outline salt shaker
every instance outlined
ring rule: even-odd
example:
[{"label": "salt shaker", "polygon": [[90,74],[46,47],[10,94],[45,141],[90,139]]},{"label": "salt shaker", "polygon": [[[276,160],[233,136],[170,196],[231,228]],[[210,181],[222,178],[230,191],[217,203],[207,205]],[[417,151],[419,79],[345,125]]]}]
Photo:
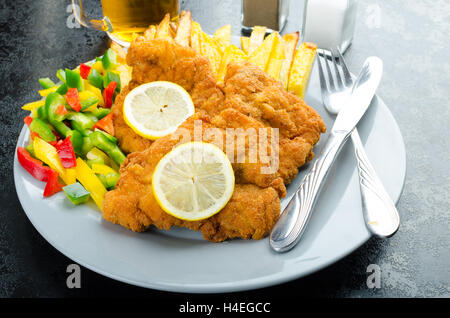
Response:
[{"label": "salt shaker", "polygon": [[352,41],[355,27],[356,16],[357,0],[305,0],[305,4],[302,33],[304,42],[312,42],[317,44],[319,48],[328,50],[337,46],[342,53],[349,47]]},{"label": "salt shaker", "polygon": [[268,32],[277,31],[281,31],[286,23],[289,10],[289,0],[242,0],[242,13],[241,18],[242,30],[245,32],[251,32],[254,26],[266,26]]}]

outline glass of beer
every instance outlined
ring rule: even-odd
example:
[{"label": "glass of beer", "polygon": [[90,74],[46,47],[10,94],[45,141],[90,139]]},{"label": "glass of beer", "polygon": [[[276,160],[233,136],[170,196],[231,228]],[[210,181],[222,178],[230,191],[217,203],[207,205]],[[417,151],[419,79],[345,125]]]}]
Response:
[{"label": "glass of beer", "polygon": [[179,0],[101,0],[104,18],[99,20],[87,18],[83,10],[82,0],[72,0],[72,7],[74,15],[78,22],[84,26],[107,32],[109,36],[113,41],[117,42],[123,46],[128,46],[135,36],[142,33],[150,25],[159,23],[163,18],[166,13],[170,13],[171,19],[177,20],[179,11]]}]

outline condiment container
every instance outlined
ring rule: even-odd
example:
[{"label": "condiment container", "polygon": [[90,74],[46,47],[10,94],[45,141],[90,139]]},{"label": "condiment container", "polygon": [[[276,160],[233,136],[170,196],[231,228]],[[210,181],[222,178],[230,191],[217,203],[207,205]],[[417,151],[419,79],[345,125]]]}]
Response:
[{"label": "condiment container", "polygon": [[242,0],[242,9],[241,22],[243,31],[251,32],[254,26],[265,26],[268,28],[268,32],[275,31],[281,31],[286,23],[289,10],[289,0]]},{"label": "condiment container", "polygon": [[304,42],[312,42],[317,44],[319,48],[328,49],[338,47],[343,52],[348,48],[352,41],[355,27],[356,16],[357,0],[305,0],[305,6],[302,33]]}]

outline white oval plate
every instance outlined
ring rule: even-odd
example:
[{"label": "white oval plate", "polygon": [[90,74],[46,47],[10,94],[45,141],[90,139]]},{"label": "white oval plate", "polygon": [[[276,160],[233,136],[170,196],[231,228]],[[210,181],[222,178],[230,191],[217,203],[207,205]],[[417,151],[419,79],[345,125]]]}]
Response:
[{"label": "white oval plate", "polygon": [[[145,233],[136,233],[102,219],[101,213],[92,202],[79,206],[73,206],[62,192],[46,199],[42,197],[44,183],[35,180],[19,165],[16,154],[14,164],[14,174],[16,190],[24,210],[31,222],[42,236],[59,251],[79,264],[108,277],[131,284],[154,289],[179,292],[206,293],[229,292],[259,288],[286,282],[314,272],[342,258],[363,244],[370,237],[363,220],[357,172],[351,143],[347,143],[342,150],[322,192],[305,233],[297,246],[289,252],[282,254],[275,253],[270,249],[267,238],[259,241],[233,240],[222,243],[213,243],[203,240],[200,233],[178,228],[167,231],[158,230],[153,227]],[[404,143],[398,127],[388,108],[380,98],[374,98],[371,106],[358,126],[362,140],[373,165],[395,203],[401,194],[406,171]],[[330,129],[334,119],[322,107],[317,71],[314,66],[305,100],[318,111]],[[282,210],[305,175],[306,166],[288,188],[288,196],[282,200]],[[29,136],[28,129],[24,126],[16,146],[26,146]],[[326,133],[314,150],[318,153],[327,137]]]}]

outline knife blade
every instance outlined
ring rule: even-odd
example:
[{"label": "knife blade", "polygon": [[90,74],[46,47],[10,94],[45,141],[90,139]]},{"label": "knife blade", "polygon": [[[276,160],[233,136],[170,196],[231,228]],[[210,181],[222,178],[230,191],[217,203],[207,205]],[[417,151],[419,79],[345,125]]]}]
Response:
[{"label": "knife blade", "polygon": [[353,130],[368,108],[375,93],[381,79],[383,67],[382,61],[377,57],[369,57],[366,60],[354,84],[351,95],[347,101],[349,104],[340,111],[331,130],[329,137],[320,155],[289,202],[272,230],[269,238],[269,242],[272,249],[277,252],[284,252],[293,248],[298,242],[303,234],[318,197],[321,188],[338,154]]}]

